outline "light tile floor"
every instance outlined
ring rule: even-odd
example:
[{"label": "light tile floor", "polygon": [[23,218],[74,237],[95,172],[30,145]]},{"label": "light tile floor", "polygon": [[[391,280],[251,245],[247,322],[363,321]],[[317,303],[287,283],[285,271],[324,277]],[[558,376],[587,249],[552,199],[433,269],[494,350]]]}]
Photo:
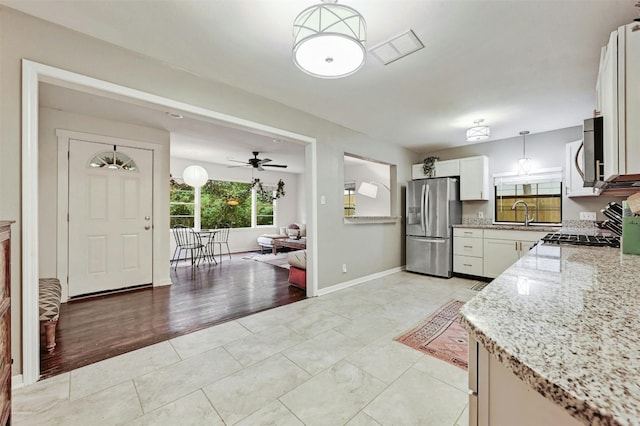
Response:
[{"label": "light tile floor", "polygon": [[312,425],[411,425],[466,426],[468,422],[467,375],[463,370],[398,343],[394,339],[451,299],[468,300],[478,293],[470,289],[477,282],[456,278],[448,280],[401,272],[318,298],[309,299],[183,336],[72,371],[13,392],[13,419],[15,425]]}]

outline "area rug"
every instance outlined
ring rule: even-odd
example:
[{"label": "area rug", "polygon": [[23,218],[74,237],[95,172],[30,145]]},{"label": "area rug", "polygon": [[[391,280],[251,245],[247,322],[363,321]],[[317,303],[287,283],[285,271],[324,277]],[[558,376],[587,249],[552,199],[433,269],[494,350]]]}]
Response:
[{"label": "area rug", "polygon": [[490,282],[476,281],[475,281],[473,285],[470,288],[470,290],[479,291],[483,290],[489,283]]},{"label": "area rug", "polygon": [[395,339],[397,341],[422,352],[452,364],[466,371],[468,367],[468,334],[458,321],[459,310],[465,303],[461,301],[451,300],[412,329]]},{"label": "area rug", "polygon": [[246,255],[241,258],[247,260],[253,260],[258,261],[263,263],[267,263],[281,268],[288,269],[290,266],[288,262],[288,258],[289,252],[279,253],[275,255],[271,253],[251,253]]}]

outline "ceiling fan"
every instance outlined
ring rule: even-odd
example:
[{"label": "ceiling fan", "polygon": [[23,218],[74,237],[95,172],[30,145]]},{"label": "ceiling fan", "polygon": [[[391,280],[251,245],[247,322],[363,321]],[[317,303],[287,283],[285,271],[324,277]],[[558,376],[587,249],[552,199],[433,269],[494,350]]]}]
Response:
[{"label": "ceiling fan", "polygon": [[[260,159],[258,158],[259,152],[255,151],[251,153],[254,155],[254,158],[250,158],[247,162],[229,159],[229,161],[237,162],[242,163],[246,166],[251,166],[261,171],[266,170],[262,167],[268,167],[287,168],[287,165],[277,164],[265,164],[271,162],[272,160],[268,158]],[[230,166],[233,167],[235,166]]]}]

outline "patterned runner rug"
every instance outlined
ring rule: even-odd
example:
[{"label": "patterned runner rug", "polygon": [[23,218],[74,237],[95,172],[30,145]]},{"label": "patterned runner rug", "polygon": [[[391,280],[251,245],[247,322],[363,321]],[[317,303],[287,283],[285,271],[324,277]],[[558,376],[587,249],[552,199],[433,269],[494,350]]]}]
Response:
[{"label": "patterned runner rug", "polygon": [[396,338],[395,340],[417,350],[440,359],[467,370],[468,366],[468,334],[458,321],[459,310],[466,302],[452,300],[427,317],[411,330]]}]

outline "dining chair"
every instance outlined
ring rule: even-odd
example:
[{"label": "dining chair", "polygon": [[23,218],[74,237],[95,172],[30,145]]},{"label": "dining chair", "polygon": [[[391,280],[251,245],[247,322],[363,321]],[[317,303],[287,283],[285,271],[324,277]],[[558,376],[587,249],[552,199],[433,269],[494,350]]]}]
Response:
[{"label": "dining chair", "polygon": [[197,266],[200,260],[205,254],[204,250],[205,246],[203,245],[199,236],[195,233],[193,229],[182,225],[174,225],[173,232],[176,243],[176,247],[170,264],[174,264],[174,269],[175,269],[180,258],[182,251],[190,252],[191,256],[191,266]]},{"label": "dining chair", "polygon": [[228,240],[230,228],[229,224],[225,223],[222,223],[217,226],[217,231],[209,241],[208,243],[210,246],[210,251],[215,258],[215,246],[218,245],[219,247],[219,252],[220,262],[222,262],[222,245],[225,244],[226,246],[229,258],[231,261],[230,247],[229,249]]}]

